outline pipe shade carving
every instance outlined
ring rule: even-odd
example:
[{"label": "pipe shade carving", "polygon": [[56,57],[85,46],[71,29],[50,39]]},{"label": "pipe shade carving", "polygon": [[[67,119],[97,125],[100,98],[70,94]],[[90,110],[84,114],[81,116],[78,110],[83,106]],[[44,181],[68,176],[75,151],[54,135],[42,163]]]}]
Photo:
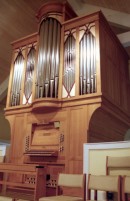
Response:
[{"label": "pipe shade carving", "polygon": [[56,19],[52,18],[47,18],[43,20],[40,27],[39,36],[39,44],[38,57],[37,68],[36,87],[36,98],[51,97],[55,97],[55,99],[58,95],[58,90],[59,72],[60,52],[60,44],[61,30],[61,26],[59,22]]},{"label": "pipe shade carving", "polygon": [[25,81],[24,95],[23,102],[24,104],[31,103],[32,88],[33,82],[34,67],[35,63],[35,57],[36,51],[34,47],[32,46],[27,56],[27,64],[26,68]]},{"label": "pipe shade carving", "polygon": [[65,33],[65,40],[66,38],[64,45],[64,63],[63,80],[63,98],[66,97],[70,97],[75,95],[74,87],[75,81],[75,65],[76,49],[76,41],[74,36],[75,30]]}]

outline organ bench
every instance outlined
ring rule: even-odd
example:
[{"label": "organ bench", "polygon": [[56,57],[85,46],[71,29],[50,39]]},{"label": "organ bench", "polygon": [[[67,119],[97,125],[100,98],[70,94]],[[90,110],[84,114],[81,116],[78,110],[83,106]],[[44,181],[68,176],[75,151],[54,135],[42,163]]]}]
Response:
[{"label": "organ bench", "polygon": [[45,174],[46,176],[45,171],[46,168],[43,166],[32,164],[31,165],[4,163],[0,163],[0,181],[1,191],[0,195],[2,196],[11,197],[15,199],[27,199],[37,201],[40,199],[38,198],[45,196],[46,192],[45,191],[45,181],[46,183]]}]

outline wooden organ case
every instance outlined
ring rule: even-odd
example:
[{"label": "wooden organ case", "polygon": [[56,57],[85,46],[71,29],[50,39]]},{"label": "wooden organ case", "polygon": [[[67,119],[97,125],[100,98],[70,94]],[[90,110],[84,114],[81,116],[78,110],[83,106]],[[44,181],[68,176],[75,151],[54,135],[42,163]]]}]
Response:
[{"label": "wooden organ case", "polygon": [[98,12],[87,16],[77,17],[75,13],[66,1],[50,1],[41,7],[37,14],[38,24],[38,28],[37,32],[12,43],[13,53],[8,90],[7,103],[5,110],[5,115],[11,126],[11,145],[10,162],[21,164],[42,164],[47,167],[46,184],[47,188],[46,195],[54,195],[58,172],[77,173],[81,173],[83,166],[83,143],[89,142],[114,141],[123,140],[125,131],[130,127],[130,84],[128,74],[128,62],[129,58],[124,49],[110,28],[108,23],[102,13]]}]

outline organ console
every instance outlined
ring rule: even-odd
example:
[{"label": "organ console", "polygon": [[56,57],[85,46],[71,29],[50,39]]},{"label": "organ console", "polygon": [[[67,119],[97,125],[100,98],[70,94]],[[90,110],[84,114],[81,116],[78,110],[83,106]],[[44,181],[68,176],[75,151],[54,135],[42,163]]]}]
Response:
[{"label": "organ console", "polygon": [[129,57],[110,27],[102,12],[97,12],[86,16],[78,17],[69,4],[65,1],[49,1],[42,6],[37,14],[38,24],[38,28],[35,33],[26,37],[13,42],[12,45],[13,51],[8,92],[7,102],[5,110],[5,115],[10,124],[11,130],[11,141],[10,162],[20,164],[43,164],[47,167],[46,180],[46,194],[50,195],[54,194],[58,172],[81,173],[83,166],[83,143],[89,142],[114,141],[123,140],[125,131],[130,127],[130,84],[128,76],[128,63]]}]

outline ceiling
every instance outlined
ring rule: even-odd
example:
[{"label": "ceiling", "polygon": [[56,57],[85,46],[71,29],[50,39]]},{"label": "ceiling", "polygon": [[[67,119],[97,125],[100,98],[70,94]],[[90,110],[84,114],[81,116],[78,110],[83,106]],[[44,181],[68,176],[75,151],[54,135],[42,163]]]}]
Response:
[{"label": "ceiling", "polygon": [[[0,0],[0,39],[1,37],[0,46],[0,99],[1,103],[5,102],[5,97],[7,90],[8,76],[9,76],[11,60],[12,51],[11,42],[33,33],[37,31],[38,27],[37,22],[35,15],[36,13],[43,3],[48,0]],[[125,45],[124,45],[128,53],[130,54],[129,42],[130,20],[130,0],[73,0],[68,0],[68,1],[79,16],[89,14],[98,10],[102,10],[102,11],[108,20],[115,34],[120,34],[121,40],[123,40]],[[126,36],[122,38],[122,33],[124,33],[127,32]],[[4,90],[4,96],[2,93]]]}]

